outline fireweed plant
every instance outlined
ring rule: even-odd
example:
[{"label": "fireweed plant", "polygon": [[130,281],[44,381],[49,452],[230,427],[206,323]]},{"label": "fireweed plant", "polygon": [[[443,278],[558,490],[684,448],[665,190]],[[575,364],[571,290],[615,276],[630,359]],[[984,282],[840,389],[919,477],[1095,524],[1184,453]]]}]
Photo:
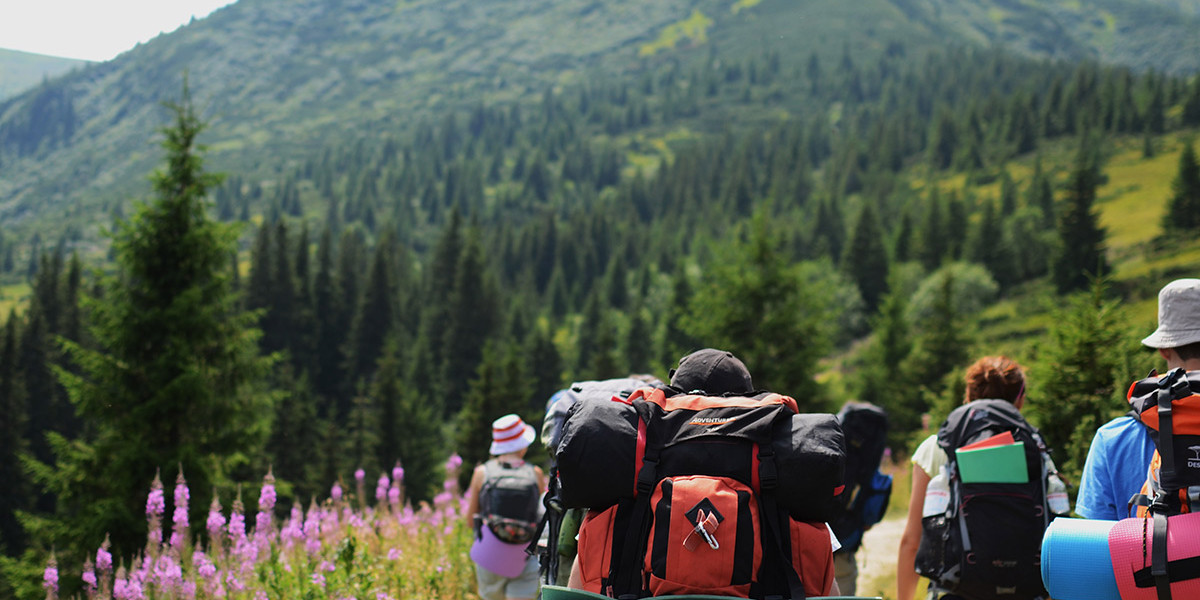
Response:
[{"label": "fireweed plant", "polygon": [[[373,506],[367,502],[364,471],[355,472],[357,496],[352,498],[335,482],[328,499],[318,505],[314,499],[305,511],[297,502],[280,524],[273,519],[276,498],[273,474],[264,476],[253,527],[247,528],[241,496],[234,497],[227,517],[218,497],[214,497],[204,526],[208,534],[207,548],[189,534],[188,509],[189,491],[182,472],[176,479],[169,537],[164,538],[165,488],[156,474],[145,503],[149,530],[145,549],[126,564],[114,565],[107,538],[82,567],[83,594],[88,600],[229,599],[381,600],[463,598],[474,596],[474,576],[468,553],[472,535],[469,521],[463,518],[468,502],[455,483],[463,460],[455,454],[447,462],[444,490],[431,501],[415,508],[403,500],[403,468],[399,465],[377,479]],[[59,598],[59,568],[52,555],[42,577],[48,600]]]}]

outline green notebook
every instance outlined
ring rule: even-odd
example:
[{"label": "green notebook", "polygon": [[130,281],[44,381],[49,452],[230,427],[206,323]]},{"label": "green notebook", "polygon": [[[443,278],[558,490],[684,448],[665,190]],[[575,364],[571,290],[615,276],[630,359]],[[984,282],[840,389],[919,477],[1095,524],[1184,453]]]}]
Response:
[{"label": "green notebook", "polygon": [[960,450],[956,452],[959,473],[963,483],[1028,483],[1028,478],[1024,442],[1015,443],[993,446],[969,450]]}]

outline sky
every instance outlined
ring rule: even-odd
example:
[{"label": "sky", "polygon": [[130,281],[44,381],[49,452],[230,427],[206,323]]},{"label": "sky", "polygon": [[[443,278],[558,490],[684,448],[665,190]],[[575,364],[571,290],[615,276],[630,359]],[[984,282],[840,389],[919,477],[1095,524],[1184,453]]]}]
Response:
[{"label": "sky", "polygon": [[100,61],[106,61],[164,32],[170,32],[190,21],[192,17],[201,18],[234,0],[0,0],[0,48],[54,56]]}]

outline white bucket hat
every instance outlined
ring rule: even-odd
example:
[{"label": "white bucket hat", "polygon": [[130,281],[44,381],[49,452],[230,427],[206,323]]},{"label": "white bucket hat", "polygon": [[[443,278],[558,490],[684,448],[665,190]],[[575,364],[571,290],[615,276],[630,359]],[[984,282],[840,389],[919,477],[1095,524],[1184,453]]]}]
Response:
[{"label": "white bucket hat", "polygon": [[526,423],[516,414],[508,414],[493,421],[492,428],[492,435],[493,439],[490,449],[490,455],[499,455],[517,451],[527,447],[532,443],[536,436],[534,428]]},{"label": "white bucket hat", "polygon": [[1200,341],[1200,279],[1178,279],[1168,284],[1160,291],[1158,299],[1158,328],[1150,335],[1141,341],[1143,345],[1154,348],[1176,348]]}]

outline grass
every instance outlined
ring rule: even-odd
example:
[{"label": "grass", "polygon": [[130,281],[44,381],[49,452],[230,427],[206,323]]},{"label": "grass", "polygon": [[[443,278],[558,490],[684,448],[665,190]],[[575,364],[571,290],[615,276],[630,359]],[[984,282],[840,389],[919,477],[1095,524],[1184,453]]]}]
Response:
[{"label": "grass", "polygon": [[707,42],[707,29],[713,25],[715,21],[696,8],[687,19],[667,26],[660,32],[658,39],[654,42],[642,45],[639,50],[639,56],[652,56],[661,51],[675,48],[680,41],[686,39],[698,45]]},{"label": "grass", "polygon": [[31,287],[27,282],[15,283],[17,284],[0,285],[0,318],[6,318],[14,310],[19,310],[26,305],[31,293]]}]

